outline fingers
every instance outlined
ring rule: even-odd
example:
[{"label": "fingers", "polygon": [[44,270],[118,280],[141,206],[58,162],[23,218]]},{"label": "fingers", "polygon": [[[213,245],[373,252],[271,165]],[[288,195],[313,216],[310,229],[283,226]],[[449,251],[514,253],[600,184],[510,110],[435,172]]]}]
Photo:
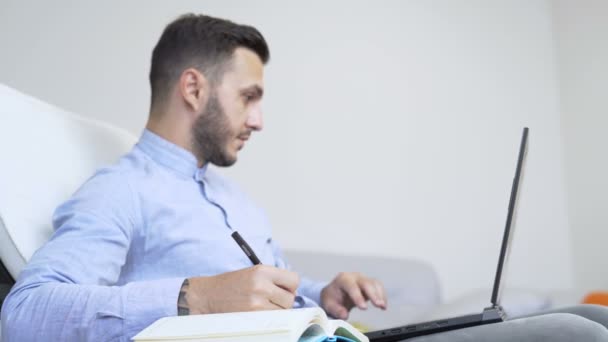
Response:
[{"label": "fingers", "polygon": [[267,266],[262,269],[262,272],[266,272],[269,278],[275,285],[284,289],[285,290],[294,294],[299,286],[300,278],[298,274],[294,272],[282,269]]},{"label": "fingers", "polygon": [[340,319],[344,320],[348,318],[349,311],[350,310],[343,305],[342,305],[337,301],[335,299],[331,299],[326,303],[324,308],[329,315],[338,319]]},{"label": "fingers", "polygon": [[358,273],[340,273],[329,285],[324,288],[321,294],[321,305],[328,313],[337,318],[344,319],[348,318],[348,312],[355,306],[363,310],[367,309],[367,301],[370,300],[374,306],[385,310],[387,306],[386,292],[382,284],[378,281],[364,276]]},{"label": "fingers", "polygon": [[347,294],[353,303],[359,308],[364,310],[367,309],[367,305],[366,300],[358,283],[356,277],[345,277],[342,283],[342,287],[343,291]]},{"label": "fingers", "polygon": [[359,282],[359,284],[366,298],[372,302],[374,306],[384,309],[386,309],[386,299],[384,289],[382,285],[377,281],[373,279],[362,277]]},{"label": "fingers", "polygon": [[387,298],[386,291],[384,287],[380,281],[375,281],[375,283],[376,287],[381,299],[382,304],[380,307],[384,310],[388,309],[387,308]]},{"label": "fingers", "polygon": [[283,309],[291,309],[293,306],[295,298],[295,294],[284,289],[280,287],[274,287],[271,291],[268,298],[269,302]]},{"label": "fingers", "polygon": [[294,303],[296,291],[299,285],[299,275],[294,272],[270,266],[259,265],[254,267],[253,271],[263,279],[266,279],[260,283],[260,287],[256,288],[267,298],[267,303],[270,307],[267,309],[291,309]]},{"label": "fingers", "polygon": [[378,302],[380,301],[379,297],[377,293],[377,290],[374,283],[365,279],[360,282],[360,284],[362,291],[367,299],[368,299],[376,306],[378,306]]}]

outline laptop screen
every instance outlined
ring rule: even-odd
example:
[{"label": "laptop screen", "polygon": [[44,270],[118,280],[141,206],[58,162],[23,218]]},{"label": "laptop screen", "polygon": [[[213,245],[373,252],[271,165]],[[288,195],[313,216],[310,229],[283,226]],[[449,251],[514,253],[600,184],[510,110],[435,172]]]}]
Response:
[{"label": "laptop screen", "polygon": [[511,240],[512,236],[511,229],[514,219],[517,207],[517,195],[522,175],[523,166],[527,152],[527,145],[529,128],[524,127],[522,135],[517,164],[512,186],[506,222],[497,268],[491,300],[492,305],[496,306],[498,300],[502,274],[504,264],[510,250]]}]

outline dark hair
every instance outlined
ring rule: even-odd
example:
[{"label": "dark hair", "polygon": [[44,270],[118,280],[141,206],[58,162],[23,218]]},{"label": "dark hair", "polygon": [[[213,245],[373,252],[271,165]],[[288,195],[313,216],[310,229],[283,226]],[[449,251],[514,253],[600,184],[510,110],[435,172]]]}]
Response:
[{"label": "dark hair", "polygon": [[253,27],[234,23],[230,21],[204,15],[186,14],[179,17],[168,25],[164,30],[152,53],[151,67],[149,76],[151,89],[151,101],[153,106],[157,103],[164,101],[173,85],[179,78],[183,70],[192,67],[203,73],[212,84],[220,81],[237,47],[245,47],[256,53],[264,64],[268,62],[270,55],[266,41],[259,31]]}]

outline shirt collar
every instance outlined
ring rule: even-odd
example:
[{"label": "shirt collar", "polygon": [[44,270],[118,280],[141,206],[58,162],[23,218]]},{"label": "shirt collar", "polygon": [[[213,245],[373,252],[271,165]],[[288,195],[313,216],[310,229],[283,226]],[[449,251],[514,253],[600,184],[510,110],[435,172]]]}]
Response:
[{"label": "shirt collar", "polygon": [[154,161],[172,170],[181,175],[189,178],[192,177],[197,181],[201,181],[207,169],[208,163],[199,168],[197,160],[191,152],[167,140],[147,129],[144,129],[137,146]]}]

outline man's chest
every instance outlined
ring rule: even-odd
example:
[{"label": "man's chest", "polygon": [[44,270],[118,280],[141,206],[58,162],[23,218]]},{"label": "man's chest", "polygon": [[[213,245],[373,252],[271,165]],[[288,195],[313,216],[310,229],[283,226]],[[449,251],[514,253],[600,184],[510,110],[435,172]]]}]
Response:
[{"label": "man's chest", "polygon": [[189,201],[175,201],[169,204],[153,203],[142,207],[142,227],[136,230],[142,233],[134,237],[138,241],[131,261],[142,265],[139,269],[146,272],[177,276],[213,275],[252,266],[251,262],[231,237],[232,232],[237,229],[264,264],[275,265],[270,230],[266,219],[261,212],[245,204],[232,203],[225,201],[219,204],[200,199]]}]

